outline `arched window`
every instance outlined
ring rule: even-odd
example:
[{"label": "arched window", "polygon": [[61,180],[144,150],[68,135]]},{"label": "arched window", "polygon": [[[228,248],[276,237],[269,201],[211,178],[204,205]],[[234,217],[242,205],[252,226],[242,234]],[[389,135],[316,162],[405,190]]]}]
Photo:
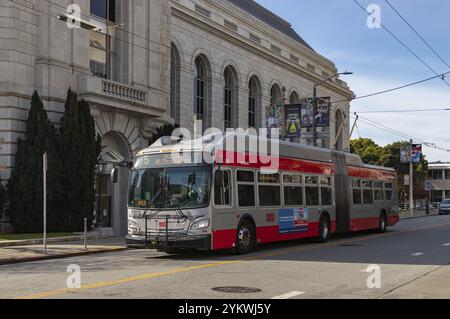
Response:
[{"label": "arched window", "polygon": [[171,49],[171,66],[170,89],[170,109],[171,117],[174,118],[176,123],[180,123],[180,58],[179,53],[177,49],[173,43]]},{"label": "arched window", "polygon": [[281,91],[280,87],[276,84],[274,84],[271,89],[271,105],[272,107],[279,106],[281,103],[282,96],[281,95]]},{"label": "arched window", "polygon": [[259,120],[259,111],[260,103],[259,101],[261,93],[260,92],[260,83],[257,77],[253,76],[249,82],[249,92],[248,115],[248,127],[258,129],[260,125]]},{"label": "arched window", "polygon": [[236,116],[237,114],[236,108],[237,102],[237,77],[235,69],[230,66],[225,69],[223,76],[224,76],[224,129],[233,128],[237,122]]},{"label": "arched window", "polygon": [[290,100],[289,98],[290,104],[299,104],[300,101],[299,96],[297,93],[298,92],[293,91],[290,96]]},{"label": "arched window", "polygon": [[224,73],[224,79],[225,83],[224,90],[224,123],[225,129],[234,127],[233,126],[233,103],[233,87],[234,85],[232,76],[231,72],[229,68],[227,68]]},{"label": "arched window", "polygon": [[195,61],[194,76],[195,77],[194,82],[195,82],[194,86],[195,106],[194,111],[196,116],[198,120],[204,120],[205,116],[206,96],[206,89],[207,77],[205,64],[201,57],[197,57]]}]

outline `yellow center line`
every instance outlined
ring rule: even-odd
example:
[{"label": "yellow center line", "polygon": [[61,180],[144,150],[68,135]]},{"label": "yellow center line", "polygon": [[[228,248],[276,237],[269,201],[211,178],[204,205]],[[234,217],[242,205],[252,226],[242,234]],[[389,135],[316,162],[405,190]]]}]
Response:
[{"label": "yellow center line", "polygon": [[450,225],[450,223],[445,224],[429,226],[402,231],[382,234],[376,236],[370,235],[352,239],[345,239],[325,244],[312,245],[298,248],[285,249],[263,254],[258,254],[255,256],[246,257],[236,260],[222,261],[200,265],[178,268],[166,271],[139,275],[128,277],[114,281],[106,281],[83,285],[77,289],[66,288],[37,293],[16,298],[14,299],[38,299],[59,296],[69,293],[76,293],[85,290],[95,289],[105,287],[156,278],[199,270],[223,266],[236,264],[248,261],[252,261],[306,251],[311,250],[335,246],[345,243],[351,243],[355,242],[394,236],[424,230],[442,227]]}]

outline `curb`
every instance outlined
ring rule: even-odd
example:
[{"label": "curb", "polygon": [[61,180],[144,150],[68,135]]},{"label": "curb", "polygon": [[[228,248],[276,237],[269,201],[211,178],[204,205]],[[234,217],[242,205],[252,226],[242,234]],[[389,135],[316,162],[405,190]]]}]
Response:
[{"label": "curb", "polygon": [[[6,247],[25,246],[34,245],[38,245],[43,244],[43,239],[33,239],[29,240],[7,241],[0,241],[0,248]],[[76,241],[80,241],[84,240],[84,236],[72,236],[68,237],[64,237],[48,238],[47,240],[47,244],[63,243]],[[111,238],[110,236],[90,235],[92,236],[87,236],[87,240],[91,240],[106,239]]]},{"label": "curb", "polygon": [[109,249],[80,252],[72,253],[42,256],[29,257],[19,258],[4,259],[0,259],[0,266],[7,265],[40,261],[57,259],[72,258],[70,257],[85,256],[99,254],[124,251],[128,249],[125,246],[120,248],[113,248]]},{"label": "curb", "polygon": [[433,217],[440,216],[439,214],[431,214],[427,215],[413,216],[410,216],[400,217],[400,220],[414,219],[421,218]]}]

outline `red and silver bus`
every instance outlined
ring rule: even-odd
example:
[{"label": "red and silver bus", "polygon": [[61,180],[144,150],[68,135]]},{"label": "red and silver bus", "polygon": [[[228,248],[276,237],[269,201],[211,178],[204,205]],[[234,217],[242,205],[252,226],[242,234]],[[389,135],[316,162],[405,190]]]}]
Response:
[{"label": "red and silver bus", "polygon": [[[332,234],[376,230],[382,232],[399,222],[399,210],[397,206],[397,177],[394,169],[367,165],[356,155],[286,142],[277,141],[278,153],[274,155],[255,156],[248,147],[241,151],[229,151],[225,146],[239,135],[228,133],[218,139],[213,135],[199,139],[194,143],[190,141],[175,141],[164,138],[138,154],[131,174],[129,186],[127,246],[132,247],[147,247],[169,252],[188,249],[209,250],[233,249],[239,254],[249,253],[259,244],[287,241],[305,238],[315,238],[320,242],[327,242]],[[174,154],[181,154],[192,161],[174,161]],[[268,159],[277,163],[277,170],[267,170]]]}]

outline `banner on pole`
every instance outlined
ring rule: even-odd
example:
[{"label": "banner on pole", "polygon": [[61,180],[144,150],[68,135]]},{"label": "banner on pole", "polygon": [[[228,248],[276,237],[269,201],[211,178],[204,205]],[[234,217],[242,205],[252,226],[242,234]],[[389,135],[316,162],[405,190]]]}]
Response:
[{"label": "banner on pole", "polygon": [[410,144],[406,143],[402,145],[400,151],[400,162],[403,164],[409,164],[411,161],[411,153]]},{"label": "banner on pole", "polygon": [[422,154],[423,154],[422,149],[422,145],[420,144],[414,144],[412,148],[412,155],[411,153],[412,158],[412,162],[416,164],[420,163],[421,162]]},{"label": "banner on pole", "polygon": [[286,105],[285,107],[286,129],[286,137],[289,138],[297,138],[301,137],[301,104],[293,104],[291,105]]}]

